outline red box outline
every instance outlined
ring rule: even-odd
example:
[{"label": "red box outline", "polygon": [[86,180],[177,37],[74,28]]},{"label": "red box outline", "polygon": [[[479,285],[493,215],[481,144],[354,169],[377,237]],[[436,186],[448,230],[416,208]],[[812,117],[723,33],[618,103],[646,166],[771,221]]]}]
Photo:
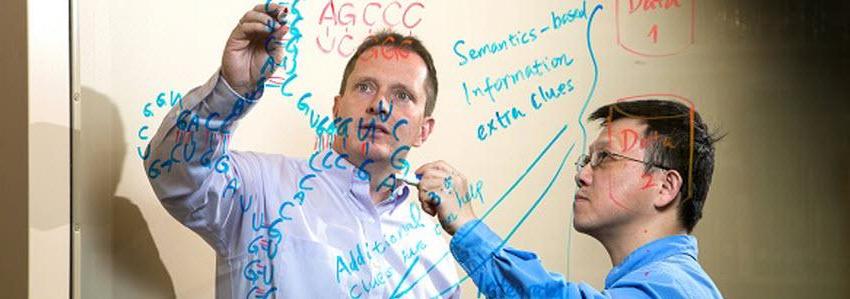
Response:
[{"label": "red box outline", "polygon": [[685,45],[679,49],[669,53],[659,54],[653,54],[643,53],[633,49],[629,47],[622,43],[620,36],[620,26],[619,19],[620,17],[619,10],[620,12],[619,5],[620,0],[615,0],[615,20],[617,35],[617,42],[622,48],[631,53],[639,56],[648,57],[662,57],[671,56],[682,52],[695,42],[695,20],[696,4],[696,0],[690,0],[692,5],[691,16],[691,20],[690,41]]}]

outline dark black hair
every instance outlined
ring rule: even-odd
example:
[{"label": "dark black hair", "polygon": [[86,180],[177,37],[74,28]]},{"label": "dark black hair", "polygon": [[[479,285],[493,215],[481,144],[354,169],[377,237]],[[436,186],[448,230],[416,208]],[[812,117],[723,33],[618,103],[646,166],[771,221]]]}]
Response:
[{"label": "dark black hair", "polygon": [[[692,108],[678,102],[653,99],[621,102],[600,107],[589,116],[589,120],[604,120],[603,125],[624,118],[642,120],[647,126],[644,137],[658,135],[649,139],[645,160],[651,164],[660,165],[679,172],[684,180],[678,194],[679,201],[678,212],[680,222],[690,233],[701,218],[703,209],[711,183],[714,166],[715,143],[724,137],[711,134],[700,115]],[[653,166],[646,166],[648,171]]]}]

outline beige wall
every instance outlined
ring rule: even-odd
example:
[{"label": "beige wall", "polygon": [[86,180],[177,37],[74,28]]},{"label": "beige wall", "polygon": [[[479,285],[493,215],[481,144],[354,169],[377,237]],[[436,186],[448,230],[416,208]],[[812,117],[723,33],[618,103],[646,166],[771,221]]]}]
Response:
[{"label": "beige wall", "polygon": [[[850,4],[807,3],[802,5],[761,5],[745,3],[737,17],[739,25],[726,24],[726,43],[749,41],[751,48],[728,47],[726,52],[742,58],[741,62],[716,75],[729,78],[731,88],[740,89],[741,96],[731,98],[706,108],[729,132],[728,138],[718,147],[718,171],[704,220],[696,233],[700,238],[702,262],[729,298],[847,298],[850,293],[850,183],[850,136],[847,132],[850,110],[847,82],[850,77],[850,37],[846,20],[850,13]],[[717,96],[726,97],[731,93],[722,90]]]},{"label": "beige wall", "polygon": [[70,97],[69,6],[49,1],[29,1],[27,10],[28,20],[28,42],[29,82],[28,86],[29,124],[28,128],[29,142],[29,236],[29,298],[67,298],[70,290],[70,178]]}]

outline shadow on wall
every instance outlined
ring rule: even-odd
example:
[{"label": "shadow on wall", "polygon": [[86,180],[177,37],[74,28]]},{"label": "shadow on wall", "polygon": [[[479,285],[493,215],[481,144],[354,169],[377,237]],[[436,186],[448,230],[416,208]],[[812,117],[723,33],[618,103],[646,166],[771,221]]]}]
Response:
[{"label": "shadow on wall", "polygon": [[[77,196],[74,204],[76,221],[81,224],[81,287],[83,297],[142,298],[174,298],[175,294],[172,280],[160,256],[145,219],[139,208],[130,199],[114,195],[120,179],[127,150],[124,133],[124,127],[116,105],[103,94],[84,86],[82,90],[81,129],[75,132],[75,162],[73,191]],[[67,138],[67,129],[60,132],[44,132],[48,134],[56,134],[57,138]],[[45,131],[59,130],[61,128],[49,128]],[[51,217],[61,217],[61,215],[47,215]]]},{"label": "shadow on wall", "polygon": [[850,75],[850,23],[846,22],[850,12],[850,3],[834,1],[742,1],[724,0],[710,3],[719,8],[709,21],[716,32],[715,44],[724,45],[703,59],[724,63],[725,67],[709,74],[723,84],[720,91],[710,93],[713,112],[733,134],[718,145],[716,170],[705,210],[705,218],[696,229],[700,239],[700,260],[725,295],[730,298],[806,298],[815,290],[818,298],[850,298],[850,220],[847,216],[850,206],[850,136],[845,129],[850,118],[850,104],[847,100],[847,79]]}]

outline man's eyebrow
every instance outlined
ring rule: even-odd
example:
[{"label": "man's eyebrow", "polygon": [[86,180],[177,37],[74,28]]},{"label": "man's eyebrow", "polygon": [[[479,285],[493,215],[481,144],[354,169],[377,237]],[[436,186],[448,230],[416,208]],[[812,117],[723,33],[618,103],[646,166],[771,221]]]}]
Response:
[{"label": "man's eyebrow", "polygon": [[352,78],[355,79],[351,82],[358,83],[366,81],[376,82],[378,81],[374,78],[369,76],[363,76],[359,77]]},{"label": "man's eyebrow", "polygon": [[413,89],[406,85],[402,83],[394,83],[390,85],[391,90],[392,89],[402,89],[407,92],[413,97],[416,98],[416,96],[414,92],[413,93]]}]

